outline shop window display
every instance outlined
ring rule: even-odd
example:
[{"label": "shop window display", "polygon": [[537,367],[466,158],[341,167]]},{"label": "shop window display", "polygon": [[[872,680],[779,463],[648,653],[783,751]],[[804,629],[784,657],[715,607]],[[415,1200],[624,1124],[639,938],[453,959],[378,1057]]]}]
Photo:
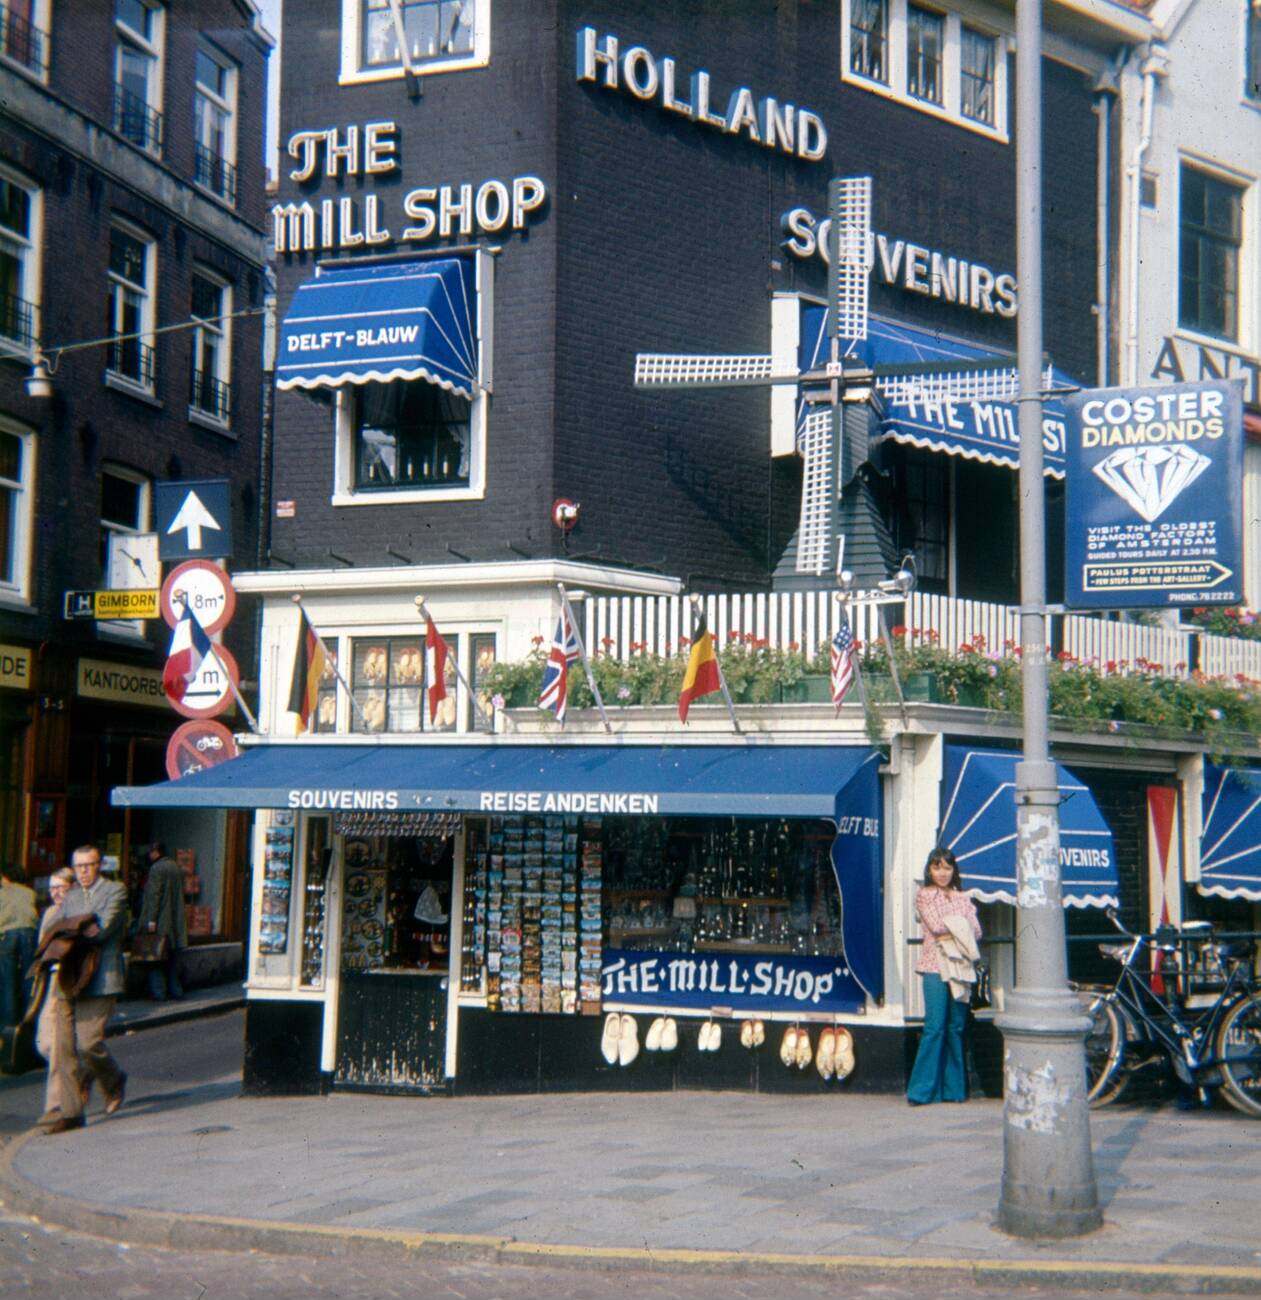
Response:
[{"label": "shop window display", "polygon": [[342,971],[389,973],[442,973],[448,968],[452,863],[452,841],[449,837],[367,836],[345,842],[345,895],[342,930]]},{"label": "shop window display", "polygon": [[457,678],[454,654],[449,655],[446,664],[446,698],[439,702],[436,718],[431,722],[424,703],[425,661],[423,642],[420,637],[358,639],[353,644],[351,685],[358,708],[352,715],[352,729],[356,731],[382,732],[451,731],[456,724]]}]

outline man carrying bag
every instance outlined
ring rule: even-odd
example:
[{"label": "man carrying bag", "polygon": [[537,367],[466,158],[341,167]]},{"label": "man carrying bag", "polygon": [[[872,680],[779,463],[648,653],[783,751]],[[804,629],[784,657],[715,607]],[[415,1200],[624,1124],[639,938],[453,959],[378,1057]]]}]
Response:
[{"label": "man carrying bag", "polygon": [[183,874],[178,865],[167,856],[166,845],[158,840],[149,847],[148,856],[150,866],[144,890],[136,934],[132,943],[132,959],[147,963],[148,995],[155,1001],[183,998],[183,990],[179,975],[180,952],[187,947],[187,933],[183,891]]}]

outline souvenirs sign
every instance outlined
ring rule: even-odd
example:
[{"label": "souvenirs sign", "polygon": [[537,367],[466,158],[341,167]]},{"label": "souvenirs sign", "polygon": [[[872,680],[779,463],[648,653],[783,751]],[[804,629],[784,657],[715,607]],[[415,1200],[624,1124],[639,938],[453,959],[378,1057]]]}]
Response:
[{"label": "souvenirs sign", "polygon": [[1243,599],[1242,544],[1242,493],[1243,471],[1242,392],[1237,383],[1220,381],[1147,388],[1087,389],[1068,398],[1066,502],[1066,604],[1075,608],[1123,608],[1239,604]]}]

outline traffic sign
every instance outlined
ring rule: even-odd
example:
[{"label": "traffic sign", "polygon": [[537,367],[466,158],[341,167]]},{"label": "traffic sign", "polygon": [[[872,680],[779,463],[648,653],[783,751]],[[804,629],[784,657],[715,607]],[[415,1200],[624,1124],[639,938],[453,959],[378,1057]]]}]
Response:
[{"label": "traffic sign", "polygon": [[89,590],[67,591],[64,595],[64,618],[69,619],[122,620],[155,619],[159,612],[159,589],[120,589],[116,590]]},{"label": "traffic sign", "polygon": [[187,687],[182,700],[176,701],[168,696],[168,701],[175,710],[187,718],[206,719],[215,717],[226,711],[234,699],[235,689],[239,687],[240,676],[238,665],[229,651],[221,645],[216,645],[213,653],[206,656],[194,677]]},{"label": "traffic sign", "polygon": [[224,559],[232,555],[230,482],[226,479],[159,482],[154,484],[154,501],[160,557],[164,561],[187,559]]},{"label": "traffic sign", "polygon": [[188,604],[201,627],[209,636],[219,632],[230,622],[235,610],[236,596],[228,575],[221,567],[206,560],[192,560],[179,565],[167,577],[161,590],[161,615],[173,630],[183,613],[184,603]]},{"label": "traffic sign", "polygon": [[166,753],[166,771],[173,781],[239,756],[239,750],[231,731],[218,721],[196,719],[181,724],[171,736]]}]

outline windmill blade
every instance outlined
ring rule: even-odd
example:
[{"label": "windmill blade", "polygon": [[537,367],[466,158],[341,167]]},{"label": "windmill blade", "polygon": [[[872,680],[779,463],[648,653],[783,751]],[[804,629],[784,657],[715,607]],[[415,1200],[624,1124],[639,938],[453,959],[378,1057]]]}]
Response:
[{"label": "windmill blade", "polygon": [[[1019,372],[1010,366],[961,369],[928,373],[876,373],[875,384],[885,401],[898,405],[920,405],[947,402],[1013,402],[1019,397]],[[1052,381],[1049,366],[1042,374],[1043,388],[1050,388]]]},{"label": "windmill blade", "polygon": [[775,382],[796,383],[798,377],[795,371],[773,376],[771,355],[720,355],[636,354],[634,386],[638,388],[677,388],[763,386]]},{"label": "windmill blade", "polygon": [[830,334],[834,337],[849,340],[862,340],[867,337],[870,272],[873,261],[874,243],[871,227],[872,181],[870,177],[839,178],[829,183],[829,213],[832,224],[829,243],[832,261],[829,277]]},{"label": "windmill blade", "polygon": [[833,414],[829,407],[810,411],[798,436],[798,449],[803,459],[802,490],[797,538],[796,569],[800,573],[822,574],[827,570],[834,548],[836,489],[833,450]]}]

